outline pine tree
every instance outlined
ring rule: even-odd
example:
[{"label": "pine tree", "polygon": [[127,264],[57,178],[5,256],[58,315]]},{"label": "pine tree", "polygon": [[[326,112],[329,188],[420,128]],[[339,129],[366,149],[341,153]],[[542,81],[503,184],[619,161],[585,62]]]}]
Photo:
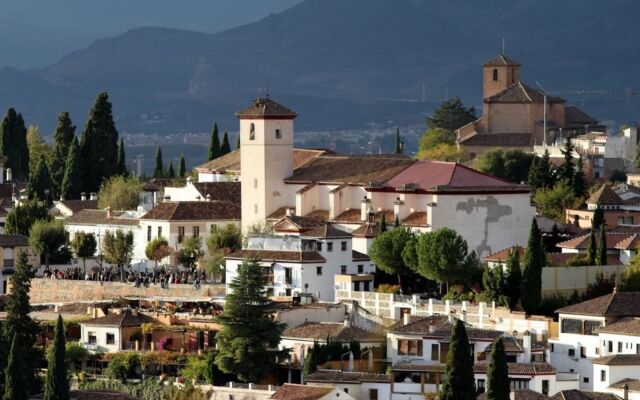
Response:
[{"label": "pine tree", "polygon": [[554,185],[554,181],[550,161],[550,153],[546,149],[542,157],[534,157],[532,164],[531,164],[528,176],[528,183],[533,189],[548,188]]},{"label": "pine tree", "polygon": [[214,126],[211,135],[208,155],[208,159],[211,160],[218,158],[221,154],[220,142],[219,138],[218,129],[217,123],[214,123]]},{"label": "pine tree", "polygon": [[62,112],[59,117],[56,129],[54,135],[54,146],[52,154],[50,169],[53,186],[57,191],[61,187],[65,172],[68,155],[73,141],[75,137],[76,128],[71,121],[70,116],[68,112]]},{"label": "pine tree", "polygon": [[522,280],[522,273],[520,263],[520,254],[519,246],[515,246],[510,250],[506,265],[507,275],[506,279],[507,287],[507,295],[510,309],[515,309],[520,299]]},{"label": "pine tree", "polygon": [[181,178],[185,178],[186,172],[186,165],[184,155],[181,155],[180,157],[178,173],[178,177]]},{"label": "pine tree", "polygon": [[42,201],[46,203],[51,203],[52,196],[51,189],[53,185],[47,164],[44,155],[41,156],[34,173],[34,176],[30,177],[27,187],[27,194],[30,199],[34,199]]},{"label": "pine tree", "polygon": [[221,143],[220,150],[220,156],[225,155],[231,152],[230,144],[228,134],[226,131],[223,136],[222,145]]},{"label": "pine tree", "polygon": [[10,352],[5,373],[5,377],[4,392],[2,400],[29,400],[28,390],[27,389],[29,384],[26,379],[24,361],[25,363],[25,358],[19,334],[14,334],[12,340]]},{"label": "pine tree", "polygon": [[607,265],[607,252],[606,233],[604,224],[601,224],[599,232],[599,241],[596,254],[596,258],[597,264],[602,266]]},{"label": "pine tree", "polygon": [[163,178],[165,174],[164,171],[161,147],[158,145],[156,150],[155,159],[155,165],[153,177],[156,178]]},{"label": "pine tree", "polygon": [[126,163],[125,147],[124,146],[123,138],[121,137],[118,144],[118,152],[117,161],[116,174],[118,175],[127,176],[128,174]]},{"label": "pine tree", "polygon": [[520,301],[523,308],[526,313],[531,314],[535,313],[539,309],[541,302],[541,288],[542,284],[541,279],[542,269],[546,262],[541,235],[535,217],[532,221],[527,247],[525,251],[521,295]]},{"label": "pine tree", "polygon": [[118,144],[118,134],[112,114],[112,107],[107,93],[103,92],[98,95],[92,108],[90,111],[80,143],[82,158],[82,162],[84,174],[83,181],[85,192],[97,192],[101,183],[107,178],[117,174]]},{"label": "pine tree", "polygon": [[594,211],[592,219],[592,228],[596,230],[597,230],[601,227],[600,226],[604,224],[604,214],[603,210],[599,207]]},{"label": "pine tree", "polygon": [[271,316],[272,304],[268,298],[261,266],[254,260],[246,260],[238,267],[238,274],[229,285],[231,292],[227,295],[223,314],[216,321],[223,326],[216,336],[220,350],[216,357],[216,363],[222,372],[236,374],[239,379],[246,382],[256,382],[267,373],[274,369],[276,358],[285,353],[271,349],[277,348],[284,325],[273,320]]},{"label": "pine tree", "polygon": [[439,400],[475,400],[475,388],[473,368],[473,358],[464,323],[457,319],[450,339],[444,381],[439,396]]},{"label": "pine tree", "polygon": [[386,218],[385,211],[382,211],[378,227],[378,234],[386,232],[387,230]]},{"label": "pine tree", "polygon": [[61,315],[59,314],[56,327],[52,351],[48,363],[46,379],[45,383],[43,400],[69,400],[69,382],[67,376],[67,367],[65,359],[65,329]]},{"label": "pine tree", "polygon": [[596,265],[596,253],[597,249],[596,240],[596,232],[594,228],[592,226],[591,231],[589,237],[589,241],[587,249],[587,258],[589,262],[589,265]]},{"label": "pine tree", "polygon": [[493,344],[490,360],[487,371],[487,383],[486,400],[509,400],[510,396],[510,382],[508,374],[508,369],[503,341],[502,338],[498,338]]},{"label": "pine tree", "polygon": [[82,192],[82,175],[83,177],[79,142],[76,137],[74,137],[70,147],[64,169],[64,176],[62,182],[60,191],[63,198],[68,199],[79,199]]},{"label": "pine tree", "polygon": [[16,112],[14,108],[9,108],[5,117],[0,125],[0,153],[6,157],[5,168],[12,168],[13,180],[20,181],[27,181],[29,173],[29,154],[26,136],[27,132],[22,115]]},{"label": "pine tree", "polygon": [[588,187],[587,181],[585,175],[583,171],[583,162],[581,157],[578,157],[577,163],[576,170],[573,177],[572,186],[574,194],[577,198],[582,198],[586,196],[587,192],[587,185]]},{"label": "pine tree", "polygon": [[568,184],[572,184],[575,171],[575,167],[573,163],[573,154],[574,147],[571,142],[571,138],[567,138],[565,145],[561,151],[563,155],[564,159],[563,163],[560,167],[558,171],[560,180],[565,180]]},{"label": "pine tree", "polygon": [[402,144],[400,136],[399,127],[396,128],[395,148],[395,154],[401,154],[403,153]]},{"label": "pine tree", "polygon": [[168,178],[173,179],[175,178],[175,171],[174,169],[172,160],[170,160],[167,172]]}]

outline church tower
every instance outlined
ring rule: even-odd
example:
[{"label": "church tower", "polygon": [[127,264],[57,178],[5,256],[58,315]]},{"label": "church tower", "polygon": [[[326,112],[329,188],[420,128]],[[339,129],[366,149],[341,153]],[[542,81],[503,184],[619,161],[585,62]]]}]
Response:
[{"label": "church tower", "polygon": [[498,93],[520,80],[520,64],[510,59],[502,54],[486,62],[483,66],[483,100]]},{"label": "church tower", "polygon": [[256,224],[264,224],[267,216],[282,207],[293,205],[287,204],[290,199],[284,179],[292,175],[293,171],[293,121],[298,114],[268,98],[255,99],[249,107],[236,113],[240,123],[241,190],[242,202],[242,226],[244,233],[252,226]]}]

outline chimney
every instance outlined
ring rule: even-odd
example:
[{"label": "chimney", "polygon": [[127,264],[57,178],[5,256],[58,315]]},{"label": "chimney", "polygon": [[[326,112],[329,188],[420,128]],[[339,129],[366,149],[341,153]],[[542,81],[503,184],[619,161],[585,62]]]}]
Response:
[{"label": "chimney", "polygon": [[363,200],[361,202],[361,220],[362,222],[367,221],[367,214],[369,207],[368,208],[370,201],[367,197],[368,196],[364,196]]},{"label": "chimney", "polygon": [[112,218],[112,212],[111,207],[107,207],[106,210],[106,217],[108,218]]},{"label": "chimney", "polygon": [[515,400],[515,390],[510,390],[509,396],[510,400]]},{"label": "chimney", "polygon": [[211,202],[212,201],[211,196],[209,193],[206,195],[206,200],[207,202]]},{"label": "chimney", "polygon": [[82,192],[81,195],[81,201],[85,201],[87,200],[87,196],[85,192]]},{"label": "chimney", "polygon": [[411,321],[411,314],[409,313],[404,313],[403,316],[403,325],[408,325]]},{"label": "chimney", "polygon": [[400,198],[398,196],[394,202],[394,216],[396,216],[399,218],[401,218],[401,207],[404,203]]},{"label": "chimney", "polygon": [[629,385],[626,382],[623,386],[623,398],[624,400],[628,400]]},{"label": "chimney", "polygon": [[285,216],[291,216],[292,214],[292,209],[287,207],[285,210]]},{"label": "chimney", "polygon": [[524,363],[530,363],[532,362],[531,358],[531,354],[532,340],[531,334],[528,330],[523,333],[523,341],[524,359]]},{"label": "chimney", "polygon": [[63,195],[60,195],[59,200],[61,202],[63,202],[65,200]]},{"label": "chimney", "polygon": [[8,182],[12,182],[12,170],[11,168],[7,168],[6,171],[6,181]]},{"label": "chimney", "polygon": [[97,193],[93,192],[91,192],[90,195],[90,200],[94,201],[97,200]]},{"label": "chimney", "polygon": [[345,318],[343,322],[343,326],[347,328],[351,326],[351,322],[349,318]]}]

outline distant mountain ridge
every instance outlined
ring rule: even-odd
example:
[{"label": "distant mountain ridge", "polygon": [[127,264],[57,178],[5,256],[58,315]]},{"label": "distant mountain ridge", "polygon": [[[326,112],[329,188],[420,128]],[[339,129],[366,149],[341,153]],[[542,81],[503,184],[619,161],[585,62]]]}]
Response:
[{"label": "distant mountain ridge", "polygon": [[[298,126],[303,129],[363,128],[371,124],[418,124],[445,94],[461,96],[467,104],[481,105],[481,64],[501,50],[501,37],[505,37],[507,54],[523,64],[523,79],[533,86],[537,80],[547,89],[575,101],[596,117],[626,122],[637,119],[638,99],[630,95],[640,84],[640,28],[636,22],[640,4],[633,0],[562,0],[479,1],[475,0],[428,1],[410,0],[308,0],[281,13],[273,14],[259,21],[215,34],[164,28],[136,28],[116,37],[101,39],[45,68],[23,71],[7,68],[0,69],[0,109],[15,105],[29,122],[37,122],[50,132],[59,111],[70,110],[75,122],[81,125],[97,91],[108,90],[113,101],[120,131],[145,132],[207,131],[214,120],[235,128],[233,113],[270,87],[272,96],[299,112]],[[594,89],[605,90],[598,94],[583,94]]]}]

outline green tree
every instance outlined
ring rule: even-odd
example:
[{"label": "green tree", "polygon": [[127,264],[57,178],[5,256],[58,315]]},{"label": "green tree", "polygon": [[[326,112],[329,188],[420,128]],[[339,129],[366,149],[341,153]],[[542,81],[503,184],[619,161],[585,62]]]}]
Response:
[{"label": "green tree", "polygon": [[208,272],[218,275],[224,275],[225,256],[242,248],[242,234],[240,229],[234,224],[228,224],[223,227],[218,227],[214,228],[209,236],[206,240],[206,244],[208,257],[206,261],[206,268]]},{"label": "green tree", "polygon": [[27,187],[27,194],[30,199],[39,200],[51,205],[52,195],[51,191],[53,185],[47,164],[44,155],[42,155],[33,174],[30,178]]},{"label": "green tree", "polygon": [[39,255],[44,256],[46,268],[49,271],[49,262],[50,256],[60,250],[60,248],[67,245],[67,234],[62,223],[57,221],[38,220],[34,223],[30,230],[29,237],[29,244]]},{"label": "green tree", "polygon": [[461,320],[456,320],[450,339],[444,381],[439,396],[439,400],[474,400],[476,395],[473,367],[473,357],[464,324]]},{"label": "green tree", "polygon": [[255,260],[245,260],[239,267],[237,276],[229,285],[231,292],[227,295],[223,314],[216,320],[222,326],[216,337],[220,350],[216,357],[216,363],[222,372],[235,374],[241,381],[250,382],[256,382],[263,376],[273,370],[277,356],[285,356],[287,352],[274,350],[279,344],[285,325],[274,321],[271,315],[273,307],[267,295],[261,265]]},{"label": "green tree", "polygon": [[383,233],[387,231],[387,227],[385,211],[382,211],[381,214],[379,223],[378,227],[378,231],[379,233]]},{"label": "green tree", "polygon": [[20,341],[20,337],[18,334],[14,334],[12,340],[10,353],[5,374],[4,393],[2,399],[5,400],[28,400],[29,398],[28,387],[29,383],[26,378],[25,371],[25,362],[23,350],[23,345]]},{"label": "green tree", "polygon": [[502,338],[497,338],[493,344],[490,359],[487,371],[487,389],[486,396],[487,400],[510,400],[510,380],[508,374],[508,368],[506,359],[506,355]]},{"label": "green tree", "polygon": [[117,162],[116,171],[115,173],[122,176],[126,176],[128,174],[126,164],[125,146],[124,143],[123,138],[121,137],[118,144]]},{"label": "green tree", "polygon": [[86,264],[85,262],[86,258],[94,256],[97,249],[97,244],[95,236],[93,233],[77,232],[74,238],[71,243],[71,247],[76,257],[82,260],[83,264],[83,270],[86,274]]},{"label": "green tree", "polygon": [[39,162],[43,157],[47,163],[48,163],[52,155],[52,151],[51,146],[46,143],[41,134],[39,127],[36,125],[30,125],[27,129],[27,136],[26,136],[29,155],[29,177],[30,179],[36,172]]},{"label": "green tree", "polygon": [[320,351],[320,346],[317,340],[315,340],[312,348],[309,349],[307,354],[304,360],[303,369],[303,375],[305,379],[311,374],[317,370],[320,363],[319,355]]},{"label": "green tree", "polygon": [[146,258],[155,262],[154,270],[156,270],[159,262],[163,259],[171,254],[171,250],[168,241],[162,237],[158,237],[147,243],[145,250]]},{"label": "green tree", "polygon": [[421,150],[416,154],[416,158],[420,160],[433,160],[451,162],[463,162],[470,159],[469,155],[462,146],[453,144],[442,143],[429,150]]},{"label": "green tree", "polygon": [[44,400],[69,400],[69,383],[67,373],[65,335],[65,329],[61,315],[59,314],[55,331],[53,346],[53,352],[49,358],[44,390]]},{"label": "green tree", "polygon": [[629,265],[625,268],[621,274],[620,279],[620,285],[621,290],[626,291],[640,291],[640,258],[636,256]]},{"label": "green tree", "polygon": [[161,148],[158,144],[155,155],[155,166],[153,176],[155,178],[162,178],[166,175],[165,174],[163,163],[162,152]]},{"label": "green tree", "polygon": [[182,264],[185,269],[191,269],[195,268],[197,262],[202,255],[201,244],[201,236],[190,236],[183,239],[180,245],[180,249],[176,253],[176,257],[179,263]]},{"label": "green tree", "polygon": [[598,248],[597,246],[596,257],[597,264],[602,266],[607,265],[607,250],[606,233],[604,224],[600,225],[599,235]]},{"label": "green tree", "polygon": [[136,209],[139,203],[142,186],[141,182],[136,177],[113,176],[103,182],[98,193],[98,207],[104,209],[109,207],[113,210],[129,210]]},{"label": "green tree", "polygon": [[596,209],[593,214],[592,221],[592,228],[596,230],[599,230],[601,226],[605,224],[604,218],[604,214],[603,209],[600,208],[600,207],[596,208]]},{"label": "green tree", "polygon": [[614,169],[616,170],[613,170],[609,178],[609,181],[613,183],[623,183],[627,181],[627,174],[624,170],[618,169]]},{"label": "green tree", "polygon": [[395,149],[394,153],[397,154],[403,154],[403,144],[401,140],[400,134],[399,127],[396,128],[395,145]]},{"label": "green tree", "polygon": [[587,256],[586,256],[589,262],[589,265],[596,265],[596,252],[597,250],[595,229],[592,226],[591,231],[589,237],[589,241],[587,249]]},{"label": "green tree", "polygon": [[456,139],[455,135],[452,131],[442,128],[432,128],[434,129],[427,130],[420,139],[419,146],[419,151],[426,151],[431,150],[442,144],[454,145]]},{"label": "green tree", "polygon": [[211,134],[209,147],[208,154],[208,160],[212,160],[218,158],[221,154],[220,142],[217,123],[215,123]]},{"label": "green tree", "polygon": [[516,183],[526,183],[529,178],[529,173],[532,163],[536,159],[535,155],[518,150],[510,150],[504,151],[500,149],[496,149],[485,152],[476,161],[475,166],[478,170],[494,176],[509,180]]},{"label": "green tree", "polygon": [[555,220],[562,223],[565,219],[565,210],[577,206],[579,202],[579,200],[575,198],[572,187],[565,181],[561,181],[551,188],[543,188],[536,191],[533,198],[538,210],[542,215]]},{"label": "green tree", "polygon": [[5,223],[5,233],[12,234],[19,234],[29,236],[30,230],[34,223],[39,220],[49,220],[52,218],[49,214],[47,205],[43,202],[35,200],[26,200],[12,209],[7,215]]},{"label": "green tree", "polygon": [[575,171],[575,166],[573,162],[573,155],[574,147],[571,142],[571,138],[567,138],[567,139],[563,148],[561,151],[564,159],[563,164],[559,167],[558,172],[559,178],[570,184],[573,182],[573,178]]},{"label": "green tree", "polygon": [[172,159],[171,161],[170,159],[169,164],[167,171],[167,177],[171,179],[174,179],[176,175],[175,172],[175,168],[174,170]]},{"label": "green tree", "polygon": [[479,264],[475,252],[469,251],[467,242],[453,230],[449,228],[442,228],[433,232],[419,234],[403,252],[403,258],[406,264],[425,278],[433,280],[441,284],[446,284],[448,292],[448,284],[465,282],[474,268],[478,270]]},{"label": "green tree", "polygon": [[16,112],[14,108],[9,108],[0,126],[0,154],[6,157],[4,167],[12,170],[13,180],[20,181],[26,181],[29,173],[29,154],[26,135],[27,131],[22,115]]},{"label": "green tree", "polygon": [[587,195],[587,191],[588,185],[586,177],[583,170],[583,162],[580,156],[577,161],[576,169],[573,177],[572,186],[575,197],[579,198],[583,198]]},{"label": "green tree", "polygon": [[441,128],[445,129],[449,131],[453,131],[477,119],[476,112],[474,107],[465,107],[457,96],[445,101],[433,112],[432,116],[427,118],[427,123],[428,129]]},{"label": "green tree", "polygon": [[109,263],[117,265],[120,272],[121,281],[124,281],[124,267],[129,265],[129,263],[132,257],[134,246],[134,236],[132,231],[125,232],[119,229],[114,232],[109,230],[105,232],[104,239],[102,245],[103,258]]},{"label": "green tree", "polygon": [[181,178],[185,178],[186,174],[186,165],[184,155],[181,155],[180,158],[178,172],[178,177]]},{"label": "green tree", "polygon": [[225,131],[220,149],[220,156],[225,155],[231,152],[230,144],[229,140],[228,133]]},{"label": "green tree", "polygon": [[60,192],[62,197],[66,199],[79,199],[81,195],[83,186],[82,181],[83,178],[82,163],[79,144],[77,138],[74,137],[71,144],[66,161]]},{"label": "green tree", "polygon": [[209,351],[206,355],[205,359],[206,363],[206,367],[205,374],[204,378],[207,383],[212,385],[216,383],[216,378],[221,374],[215,362],[215,352]]},{"label": "green tree", "polygon": [[524,311],[528,314],[534,314],[539,308],[541,304],[542,270],[546,263],[546,259],[540,231],[538,227],[535,216],[532,221],[527,247],[524,256],[524,263],[521,296],[520,300]]},{"label": "green tree", "polygon": [[486,267],[484,270],[482,280],[484,291],[484,295],[489,299],[496,302],[497,305],[503,306],[507,306],[509,302],[506,275],[503,270],[502,266],[498,265],[492,268]]},{"label": "green tree", "polygon": [[531,164],[528,175],[528,183],[534,190],[551,187],[555,181],[550,161],[550,155],[546,148],[542,157],[534,157],[533,161]]},{"label": "green tree", "polygon": [[516,245],[511,249],[507,260],[506,271],[507,296],[510,309],[515,309],[520,299],[521,294],[522,276],[522,272],[520,264],[520,253],[519,246]]},{"label": "green tree", "polygon": [[411,230],[405,227],[400,227],[381,233],[375,238],[369,251],[369,255],[379,269],[389,274],[397,276],[399,286],[401,287],[401,292],[403,292],[402,282],[403,283],[402,276],[411,272],[407,266],[403,258],[403,252],[407,244],[412,241],[415,237]]},{"label": "green tree", "polygon": [[84,173],[83,182],[85,192],[96,192],[104,180],[112,176],[117,174],[118,142],[118,134],[113,117],[112,110],[112,105],[106,92],[103,92],[98,95],[90,112],[80,142],[83,169]]},{"label": "green tree", "polygon": [[76,128],[73,124],[70,117],[69,112],[62,112],[59,117],[57,125],[54,134],[54,144],[51,159],[51,177],[53,182],[54,188],[61,188],[66,170],[68,156],[74,139],[77,141],[75,136]]}]

